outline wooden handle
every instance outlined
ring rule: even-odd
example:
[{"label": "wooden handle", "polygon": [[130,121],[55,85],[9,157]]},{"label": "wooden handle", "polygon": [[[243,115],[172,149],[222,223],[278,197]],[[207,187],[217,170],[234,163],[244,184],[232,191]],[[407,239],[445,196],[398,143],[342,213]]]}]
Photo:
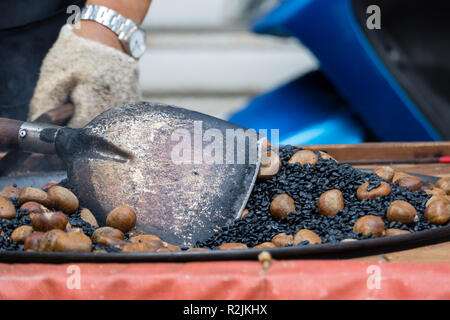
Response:
[{"label": "wooden handle", "polygon": [[0,118],[0,148],[13,149],[18,149],[18,134],[20,126],[25,122],[12,119]]},{"label": "wooden handle", "polygon": [[[25,122],[16,120],[4,118],[0,118],[0,149],[18,149],[18,133],[20,126]],[[41,123],[45,123],[57,125],[65,125],[72,116],[74,112],[74,104],[68,103],[55,108],[50,110],[38,117],[34,122]]]},{"label": "wooden handle", "polygon": [[[4,176],[14,172],[18,172],[27,166],[24,164],[31,155],[30,153],[19,151],[17,143],[17,133],[22,122],[8,119],[0,119],[0,148],[15,149],[10,151],[5,155],[0,157],[0,176]],[[66,124],[73,115],[75,107],[72,103],[67,103],[56,108],[49,110],[37,118],[34,122],[53,124],[62,126]],[[36,166],[40,171],[40,163],[36,164]],[[8,132],[8,134],[3,135],[3,131]],[[47,165],[49,160],[45,159]],[[33,171],[31,167],[27,169]]]}]

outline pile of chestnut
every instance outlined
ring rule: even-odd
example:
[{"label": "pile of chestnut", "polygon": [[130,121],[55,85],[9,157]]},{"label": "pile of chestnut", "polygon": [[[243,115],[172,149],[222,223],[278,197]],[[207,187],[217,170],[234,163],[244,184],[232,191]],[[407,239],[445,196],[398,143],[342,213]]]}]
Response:
[{"label": "pile of chestnut", "polygon": [[[406,187],[412,191],[421,190],[432,196],[426,204],[424,216],[431,224],[442,225],[450,222],[450,177],[441,178],[435,185],[423,184],[420,178],[401,172],[396,172],[393,168],[386,166],[375,168],[374,173],[384,180],[392,182],[399,186]],[[361,233],[365,236],[371,235],[376,237],[400,235],[409,233],[410,231],[393,228],[385,230],[385,223],[379,216],[367,215],[357,220],[353,228],[354,232]],[[400,222],[406,224],[416,222],[418,218],[416,209],[406,201],[396,200],[391,203],[386,213],[388,220]],[[344,208],[344,199],[340,190],[335,189],[324,192],[319,198],[317,205],[319,213],[323,215],[335,215]],[[274,246],[296,245],[301,242],[300,239],[308,240],[310,244],[321,243],[320,237],[311,230],[299,230],[295,236],[283,234],[279,234],[272,239]],[[270,211],[274,219],[278,220],[296,211],[294,200],[288,194],[280,194],[271,201]],[[391,191],[389,184],[382,181],[378,187],[369,189],[369,182],[365,182],[357,189],[357,196],[359,200],[376,198],[389,195]],[[309,150],[302,150],[294,154],[288,163],[295,163],[315,165],[318,160],[317,154]],[[278,168],[280,163],[279,159],[273,159],[268,166],[262,167],[263,173],[266,168],[272,168],[271,173],[277,175],[277,170],[273,170],[273,167]],[[321,156],[326,159],[332,158],[327,153],[320,152]],[[264,174],[264,178],[272,177],[273,175]],[[270,158],[276,158],[276,154],[272,153]],[[350,241],[355,239],[346,239],[342,241]],[[267,243],[260,246],[268,246]]]},{"label": "pile of chestnut", "polygon": [[[386,166],[375,168],[374,173],[387,182],[380,182],[378,187],[371,188],[369,182],[364,183],[358,188],[356,196],[358,200],[371,199],[389,195],[391,191],[388,181],[400,186],[405,187],[413,191],[421,190],[426,193],[432,195],[426,204],[424,216],[431,224],[442,225],[450,222],[450,177],[441,178],[435,186],[421,182],[420,178],[401,172],[396,172],[393,168]],[[386,228],[384,221],[379,216],[367,215],[358,219],[352,228],[355,233],[360,233],[365,236],[379,237],[409,234],[411,231],[394,228]],[[270,242],[265,242],[255,246],[255,249],[291,246],[296,246],[305,241],[311,244],[322,244],[322,239],[314,232],[307,229],[301,229],[294,235],[280,233],[274,236]],[[415,208],[408,202],[401,200],[394,200],[385,213],[388,220],[408,224],[418,221],[418,214]],[[317,207],[319,214],[326,216],[334,216],[340,211],[344,209],[344,200],[342,192],[337,189],[324,192],[317,201]],[[287,194],[280,194],[273,199],[270,205],[270,213],[275,220],[279,220],[296,211],[295,200]],[[281,167],[281,162],[277,154],[269,151],[266,163],[262,163],[258,179],[268,179],[278,174]],[[296,163],[314,165],[319,161],[316,153],[310,150],[302,150],[295,153],[288,162],[292,164]],[[244,243],[227,243],[220,245],[218,249],[227,250],[248,248]],[[319,151],[321,158],[335,160],[327,153]],[[357,241],[355,239],[345,239],[341,242]],[[240,218],[247,214],[249,210],[245,210]]]},{"label": "pile of chestnut", "polygon": [[[24,245],[24,250],[30,252],[83,252],[106,253],[106,250],[94,250],[94,243],[104,247],[113,247],[123,252],[176,252],[181,250],[178,246],[162,241],[158,236],[150,235],[136,229],[136,214],[132,207],[124,205],[113,210],[108,214],[105,227],[99,227],[95,217],[88,208],[79,208],[79,202],[76,196],[69,190],[54,183],[49,183],[41,188],[27,187],[20,189],[13,186],[5,187],[0,194],[0,219],[14,219],[16,215],[16,209],[14,204],[10,199],[18,198],[19,210],[27,212],[32,223],[19,226],[10,235],[11,240]],[[83,233],[83,228],[72,227],[67,217],[78,212],[81,219],[96,229],[90,237]]]}]

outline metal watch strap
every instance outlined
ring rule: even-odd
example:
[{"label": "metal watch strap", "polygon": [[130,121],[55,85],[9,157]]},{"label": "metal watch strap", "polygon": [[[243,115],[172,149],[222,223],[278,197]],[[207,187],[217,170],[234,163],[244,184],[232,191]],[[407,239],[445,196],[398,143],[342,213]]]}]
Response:
[{"label": "metal watch strap", "polygon": [[127,40],[134,31],[139,28],[138,24],[132,20],[124,17],[115,11],[106,7],[102,6],[94,5],[87,5],[81,10],[80,20],[92,20],[97,22],[103,25],[108,28],[112,31],[117,34],[120,40]]}]

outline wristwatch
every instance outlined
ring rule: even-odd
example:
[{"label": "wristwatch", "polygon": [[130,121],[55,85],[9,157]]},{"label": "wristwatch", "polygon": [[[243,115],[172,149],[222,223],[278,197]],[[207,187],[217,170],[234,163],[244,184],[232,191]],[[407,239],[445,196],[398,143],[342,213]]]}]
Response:
[{"label": "wristwatch", "polygon": [[132,20],[124,17],[115,11],[104,6],[92,5],[86,5],[82,10],[80,16],[80,20],[89,20],[98,22],[117,34],[118,38],[127,52],[129,54],[136,59],[139,59],[144,53],[146,49],[146,35],[145,30],[141,28],[139,24]]}]

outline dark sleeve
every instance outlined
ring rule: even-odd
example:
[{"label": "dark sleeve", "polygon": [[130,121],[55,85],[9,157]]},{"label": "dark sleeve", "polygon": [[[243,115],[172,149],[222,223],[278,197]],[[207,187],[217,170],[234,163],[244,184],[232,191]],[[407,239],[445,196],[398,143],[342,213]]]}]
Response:
[{"label": "dark sleeve", "polygon": [[81,7],[85,4],[86,0],[0,0],[0,30],[9,29],[27,25],[31,23],[46,19],[66,11],[70,5],[76,5]]}]

